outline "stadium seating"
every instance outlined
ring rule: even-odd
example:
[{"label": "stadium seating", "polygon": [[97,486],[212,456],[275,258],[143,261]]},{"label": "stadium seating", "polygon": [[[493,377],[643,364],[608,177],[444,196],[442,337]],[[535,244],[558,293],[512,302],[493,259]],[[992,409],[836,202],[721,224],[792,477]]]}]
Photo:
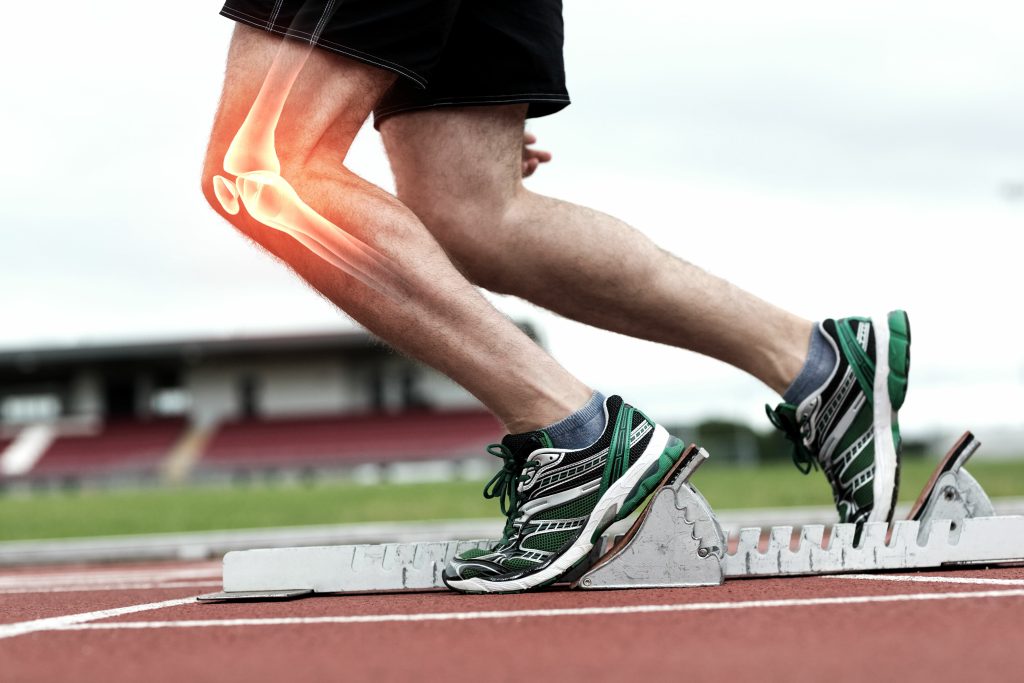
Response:
[{"label": "stadium seating", "polygon": [[[477,410],[434,412],[424,410],[407,413],[236,420],[219,425],[206,443],[196,467],[198,473],[342,467],[365,464],[435,460],[454,460],[483,455],[486,444],[500,440],[504,429],[488,412]],[[65,435],[54,440],[28,474],[4,479],[37,482],[52,480],[105,479],[121,477],[136,478],[154,476],[186,431],[185,419],[160,419],[156,420],[112,420],[101,426],[96,434],[84,435]],[[0,452],[11,442],[10,438],[0,439]]]},{"label": "stadium seating", "polygon": [[149,421],[117,420],[106,422],[96,435],[62,436],[54,441],[29,473],[32,479],[58,477],[99,476],[119,474],[145,474],[154,472],[175,443],[184,433],[185,421],[180,419],[162,419]]},{"label": "stadium seating", "polygon": [[500,439],[503,430],[499,422],[487,412],[475,410],[443,412],[416,411],[395,415],[377,414],[357,416],[235,421],[223,424],[211,440],[199,465],[201,469],[243,469],[249,467],[296,467],[346,465],[388,462],[463,458],[482,454],[486,444]]}]

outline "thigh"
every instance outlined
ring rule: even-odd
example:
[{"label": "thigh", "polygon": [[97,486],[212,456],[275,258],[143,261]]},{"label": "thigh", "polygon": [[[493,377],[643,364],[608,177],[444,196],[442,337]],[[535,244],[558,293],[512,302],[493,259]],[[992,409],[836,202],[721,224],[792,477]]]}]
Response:
[{"label": "thigh", "polygon": [[[340,164],[351,141],[369,115],[374,103],[396,78],[393,72],[318,49],[312,49],[292,86],[274,134],[276,151],[281,160],[282,176],[300,169],[318,149],[329,149],[334,163]],[[232,36],[221,99],[215,119],[207,157],[207,163],[218,164],[256,99],[275,59],[282,50],[297,51],[300,57],[309,46],[240,24]]]},{"label": "thigh", "polygon": [[382,122],[380,130],[395,178],[399,197],[425,220],[436,212],[458,209],[457,204],[491,204],[509,200],[521,185],[522,151],[526,104],[496,106],[450,107],[410,112],[388,118]]}]

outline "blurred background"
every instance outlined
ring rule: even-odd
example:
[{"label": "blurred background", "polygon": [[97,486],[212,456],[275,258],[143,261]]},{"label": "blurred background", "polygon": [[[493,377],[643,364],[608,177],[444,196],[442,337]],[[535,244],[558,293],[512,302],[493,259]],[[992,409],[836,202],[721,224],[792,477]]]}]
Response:
[{"label": "blurred background", "polygon": [[[99,535],[497,516],[497,508],[478,491],[494,466],[482,449],[502,431],[471,397],[443,377],[391,353],[218,218],[199,194],[199,173],[233,23],[217,15],[217,2],[188,2],[172,13],[120,0],[95,5],[56,0],[43,11],[28,3],[5,9],[1,117],[5,134],[0,189],[0,541]],[[529,125],[555,159],[526,182],[532,189],[616,214],[682,257],[811,320],[903,308],[911,313],[914,341],[910,396],[900,416],[909,450],[903,497],[914,498],[938,456],[960,431],[973,428],[985,446],[975,468],[992,495],[1024,495],[1024,318],[1016,311],[1024,283],[1020,260],[1024,214],[1024,51],[1019,43],[1024,7],[1007,1],[826,4],[801,0],[772,4],[566,0],[566,61],[573,106]],[[762,407],[778,398],[755,380],[708,358],[587,328],[506,296],[491,299],[585,382],[636,403],[685,439],[705,444],[717,462],[698,481],[716,507],[741,509],[810,504],[826,515],[831,498],[822,476],[800,477],[788,463],[789,445],[769,432]],[[350,167],[386,189],[393,185],[378,136],[367,126],[349,154]]]}]

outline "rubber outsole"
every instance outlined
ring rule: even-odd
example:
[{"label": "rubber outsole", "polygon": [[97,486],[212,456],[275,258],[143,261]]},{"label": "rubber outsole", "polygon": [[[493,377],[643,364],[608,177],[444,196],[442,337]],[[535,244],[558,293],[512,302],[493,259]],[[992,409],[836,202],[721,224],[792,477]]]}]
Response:
[{"label": "rubber outsole", "polygon": [[894,410],[900,410],[906,398],[910,365],[910,344],[911,338],[909,318],[902,309],[888,313],[889,341],[889,375],[888,380],[890,400]]},{"label": "rubber outsole", "polygon": [[887,315],[887,324],[889,331],[889,344],[888,348],[889,374],[887,381],[892,414],[891,419],[891,431],[896,454],[895,473],[892,497],[889,506],[888,523],[892,522],[900,488],[902,441],[898,420],[898,412],[905,402],[909,383],[911,331],[909,317],[904,310],[894,310]]}]

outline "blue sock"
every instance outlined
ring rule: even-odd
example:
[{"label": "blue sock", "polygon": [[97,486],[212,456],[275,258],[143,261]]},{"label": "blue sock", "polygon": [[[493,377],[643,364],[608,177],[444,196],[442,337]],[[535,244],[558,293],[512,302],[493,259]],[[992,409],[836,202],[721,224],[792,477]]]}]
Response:
[{"label": "blue sock", "polygon": [[820,329],[819,325],[815,324],[810,337],[807,359],[799,374],[783,395],[783,400],[796,406],[826,382],[835,367],[837,360],[835,351]]},{"label": "blue sock", "polygon": [[589,401],[581,408],[564,419],[544,428],[543,431],[547,433],[555,447],[569,449],[580,449],[590,445],[597,441],[604,432],[606,424],[604,409],[605,397],[600,391],[594,391]]}]

